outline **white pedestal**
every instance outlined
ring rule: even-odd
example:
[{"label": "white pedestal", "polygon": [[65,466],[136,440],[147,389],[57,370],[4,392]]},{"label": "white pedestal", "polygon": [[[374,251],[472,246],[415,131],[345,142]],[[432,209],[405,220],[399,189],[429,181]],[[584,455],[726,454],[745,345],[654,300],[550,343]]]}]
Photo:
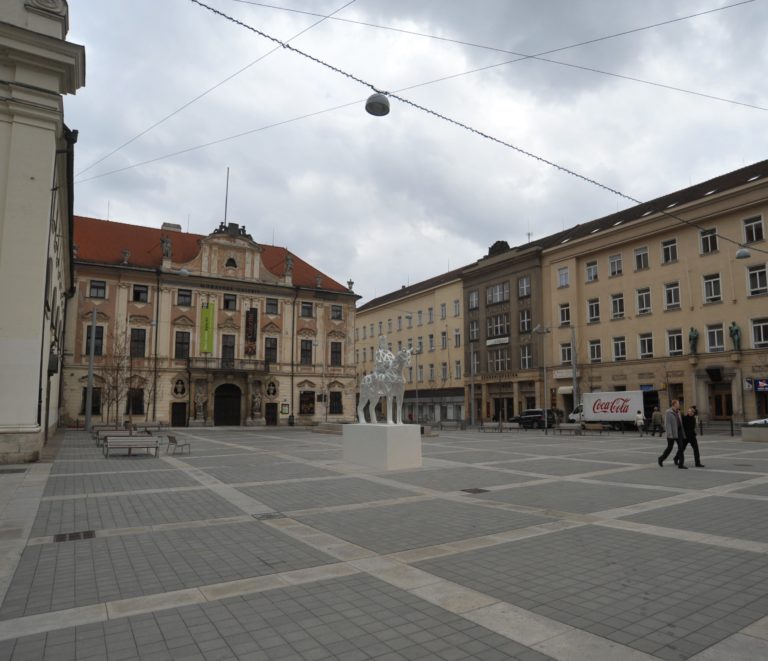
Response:
[{"label": "white pedestal", "polygon": [[388,470],[393,470],[422,467],[422,461],[420,429],[418,425],[354,424],[345,424],[343,428],[343,457],[345,462]]}]

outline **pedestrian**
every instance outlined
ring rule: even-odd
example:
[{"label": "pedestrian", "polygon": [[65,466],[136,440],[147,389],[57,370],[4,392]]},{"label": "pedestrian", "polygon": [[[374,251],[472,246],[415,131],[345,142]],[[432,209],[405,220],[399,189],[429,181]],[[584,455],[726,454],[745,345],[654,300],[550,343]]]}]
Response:
[{"label": "pedestrian", "polygon": [[[696,417],[694,407],[688,407],[686,414],[682,418],[682,424],[685,435],[685,439],[682,446],[682,452],[684,452],[686,447],[690,444],[693,450],[695,467],[705,467],[701,462],[700,457],[700,453],[697,441],[696,428]],[[678,467],[680,464],[682,455],[678,454],[676,456]]]},{"label": "pedestrian", "polygon": [[644,429],[645,425],[645,419],[643,413],[638,409],[635,419],[635,423],[641,437],[643,436]]},{"label": "pedestrian", "polygon": [[654,407],[651,419],[651,434],[653,437],[658,429],[658,436],[661,437],[664,430],[664,419],[663,415],[658,406]]},{"label": "pedestrian", "polygon": [[658,457],[657,462],[662,468],[664,460],[668,457],[677,442],[678,451],[675,457],[678,468],[687,469],[684,463],[683,442],[685,438],[685,433],[683,428],[682,421],[679,411],[680,405],[678,400],[673,400],[670,407],[665,413],[664,417],[667,442],[667,447],[661,456]]}]

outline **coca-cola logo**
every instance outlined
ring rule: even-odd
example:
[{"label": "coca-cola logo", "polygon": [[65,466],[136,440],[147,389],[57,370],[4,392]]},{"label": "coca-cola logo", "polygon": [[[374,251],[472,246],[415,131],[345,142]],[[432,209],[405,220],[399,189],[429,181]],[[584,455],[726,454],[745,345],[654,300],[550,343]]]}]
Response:
[{"label": "coca-cola logo", "polygon": [[595,399],[592,408],[593,412],[610,413],[629,413],[631,399],[624,397],[617,397],[611,400]]}]

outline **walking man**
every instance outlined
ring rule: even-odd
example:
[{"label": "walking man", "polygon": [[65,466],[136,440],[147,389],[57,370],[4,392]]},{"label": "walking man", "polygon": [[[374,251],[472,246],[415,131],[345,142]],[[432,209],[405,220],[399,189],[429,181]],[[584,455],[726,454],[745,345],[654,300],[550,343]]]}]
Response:
[{"label": "walking man", "polygon": [[673,447],[677,444],[678,451],[675,457],[678,468],[683,469],[688,469],[684,464],[684,447],[683,443],[685,438],[681,415],[679,411],[680,405],[678,400],[673,400],[670,407],[665,413],[664,417],[666,438],[667,438],[667,448],[657,460],[660,467],[662,467],[664,461],[672,451]]},{"label": "walking man", "polygon": [[651,435],[654,436],[658,430],[659,437],[661,437],[664,431],[664,418],[663,414],[659,409],[659,407],[654,407],[651,419]]}]

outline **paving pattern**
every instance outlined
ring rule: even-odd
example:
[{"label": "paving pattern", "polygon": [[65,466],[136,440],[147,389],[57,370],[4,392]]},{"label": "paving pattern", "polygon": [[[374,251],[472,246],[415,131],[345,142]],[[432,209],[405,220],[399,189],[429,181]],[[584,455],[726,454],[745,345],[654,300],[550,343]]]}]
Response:
[{"label": "paving pattern", "polygon": [[768,657],[768,449],[725,436],[705,435],[700,440],[705,468],[682,471],[655,463],[663,441],[629,434],[575,437],[513,432],[445,431],[423,442],[424,468],[381,472],[344,462],[340,437],[299,429],[206,428],[173,430],[192,444],[191,454],[105,458],[85,431],[60,432],[57,459],[0,475],[0,661],[301,659],[312,660],[494,660],[749,661]]}]

